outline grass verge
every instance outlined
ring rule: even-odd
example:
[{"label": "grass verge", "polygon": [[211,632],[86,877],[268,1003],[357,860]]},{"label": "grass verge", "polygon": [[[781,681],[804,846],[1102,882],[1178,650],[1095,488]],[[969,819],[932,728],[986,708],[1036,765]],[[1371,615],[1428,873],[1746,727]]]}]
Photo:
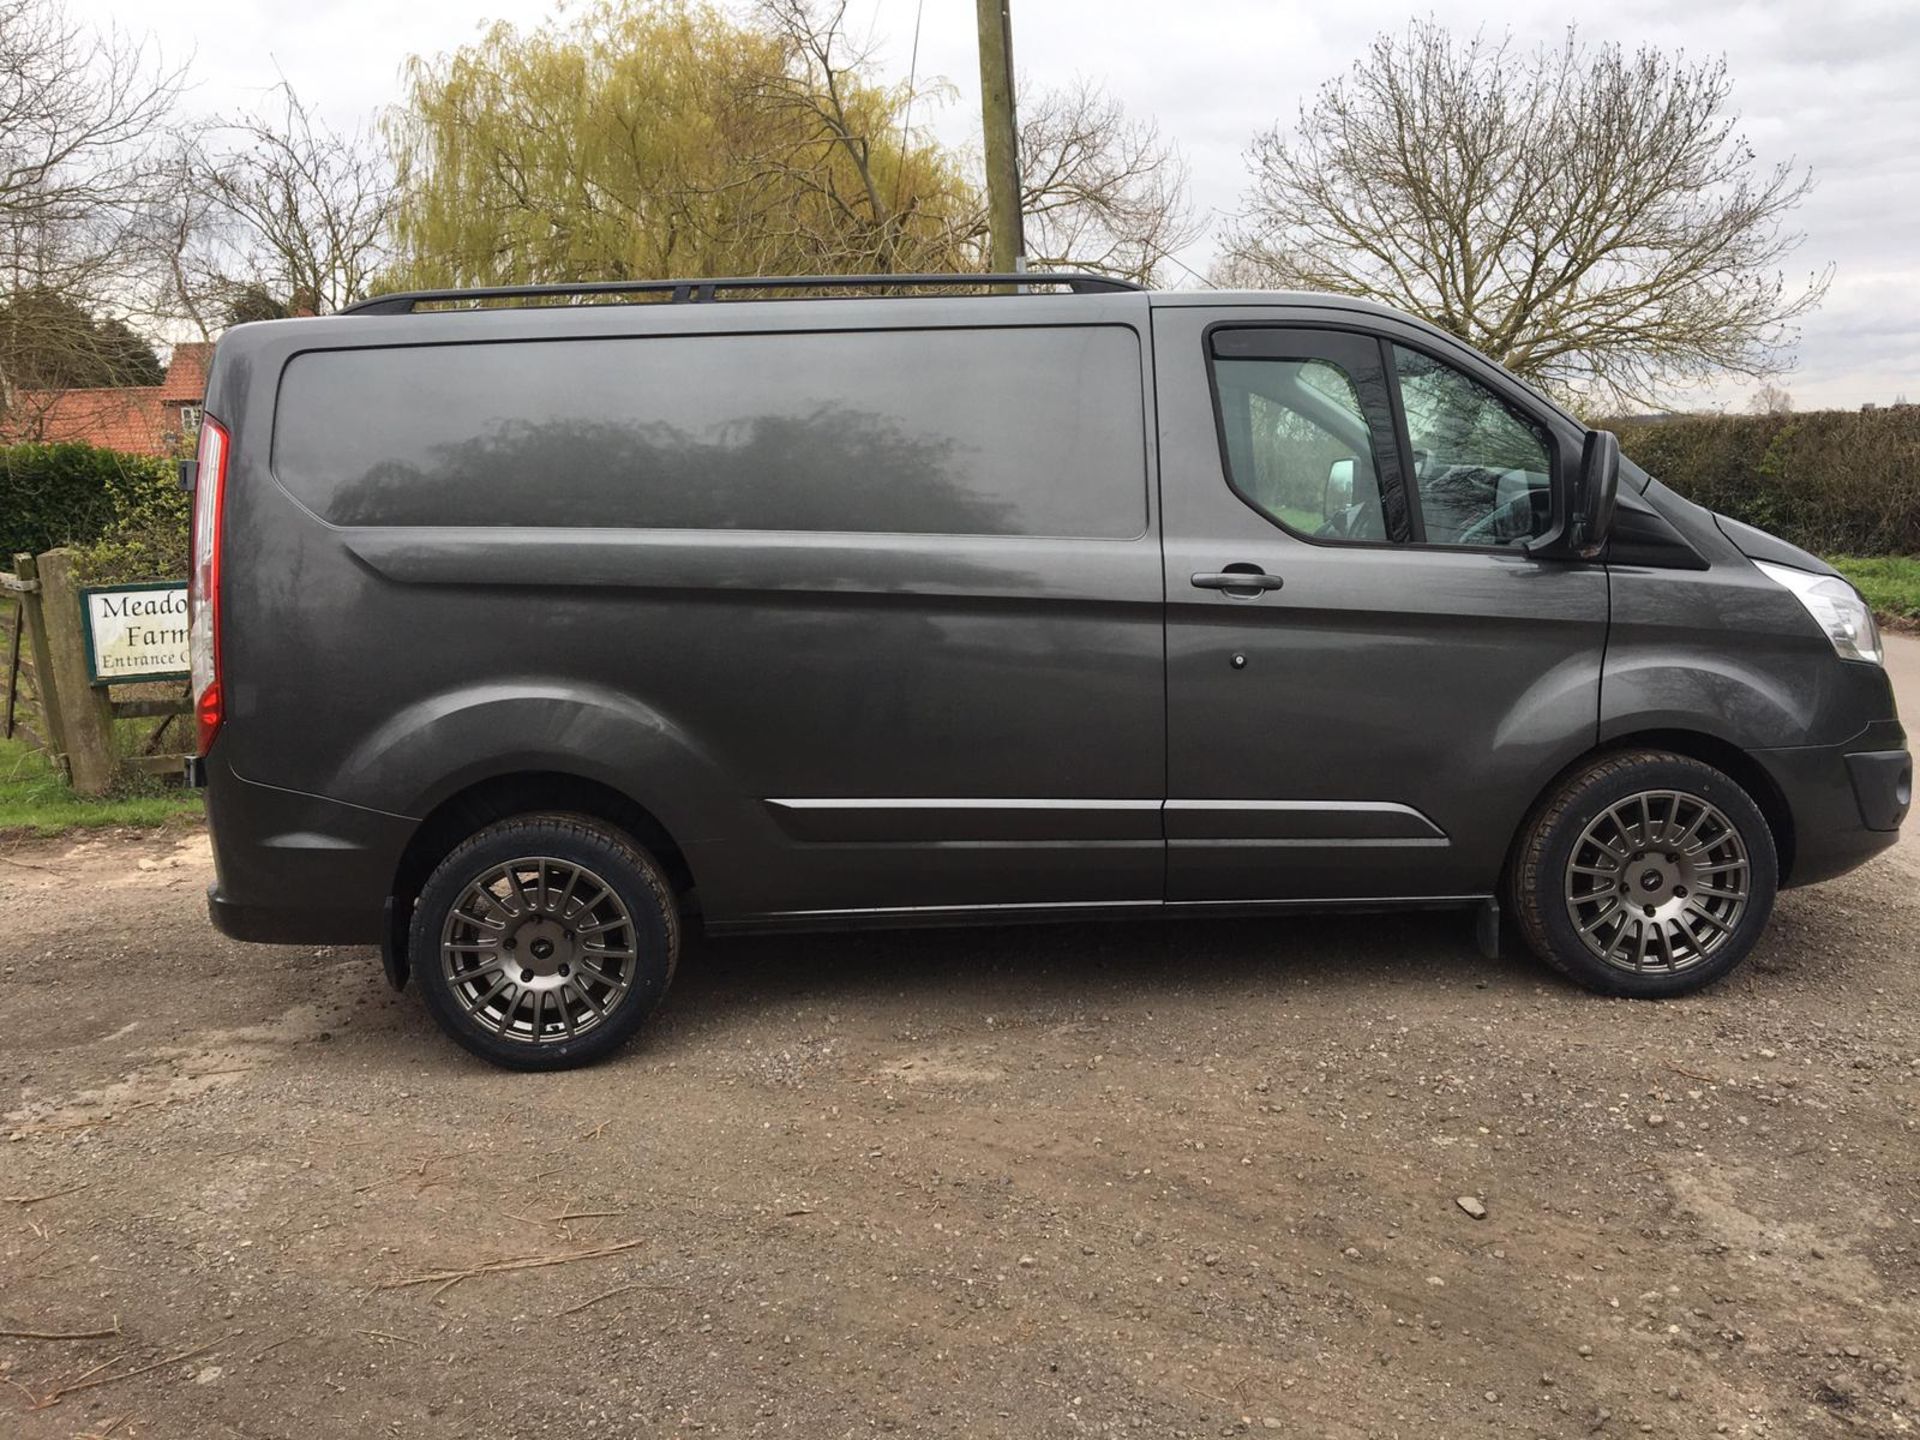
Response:
[{"label": "grass verge", "polygon": [[178,816],[202,813],[201,795],[151,782],[129,781],[125,790],[98,799],[77,796],[43,756],[19,740],[0,740],[0,835],[10,831],[49,835],[71,829],[119,826],[154,827]]},{"label": "grass verge", "polygon": [[1849,557],[1835,556],[1828,561],[1853,583],[1883,621],[1891,621],[1900,628],[1911,630],[1920,623],[1920,556]]}]

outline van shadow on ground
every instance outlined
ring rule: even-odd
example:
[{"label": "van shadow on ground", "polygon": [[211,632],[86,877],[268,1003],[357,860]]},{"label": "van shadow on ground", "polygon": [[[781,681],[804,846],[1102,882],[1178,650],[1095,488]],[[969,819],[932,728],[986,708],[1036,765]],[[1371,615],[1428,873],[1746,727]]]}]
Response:
[{"label": "van shadow on ground", "polygon": [[1489,961],[1477,953],[1469,911],[1362,915],[1302,915],[1246,919],[1164,919],[725,938],[690,934],[660,1021],[674,1025],[717,1026],[743,1012],[796,1005],[958,1006],[966,1009],[1146,1002],[1163,995],[1168,1003],[1246,996],[1296,983],[1322,987],[1556,980],[1509,939],[1502,958]]}]

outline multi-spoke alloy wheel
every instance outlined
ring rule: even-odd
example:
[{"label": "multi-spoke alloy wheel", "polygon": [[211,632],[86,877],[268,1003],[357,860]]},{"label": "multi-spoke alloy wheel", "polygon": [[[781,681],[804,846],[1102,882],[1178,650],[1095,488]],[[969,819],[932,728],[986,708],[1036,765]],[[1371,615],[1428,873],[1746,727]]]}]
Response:
[{"label": "multi-spoke alloy wheel", "polygon": [[678,917],[670,886],[657,864],[625,835],[595,820],[576,815],[530,815],[496,822],[452,851],[422,886],[410,931],[410,948],[429,1008],[444,1029],[462,1045],[497,1064],[522,1069],[558,1069],[587,1062],[615,1049],[639,1027],[668,986],[678,954]]},{"label": "multi-spoke alloy wheel", "polygon": [[572,1040],[601,1022],[618,1006],[632,984],[636,953],[633,920],[611,886],[592,870],[552,856],[517,857],[474,878],[445,918],[440,949],[443,972],[456,1000],[481,1024],[503,1038],[535,1044]]},{"label": "multi-spoke alloy wheel", "polygon": [[1771,828],[1750,796],[1726,774],[1692,757],[1657,751],[1625,751],[1597,758],[1566,778],[1535,811],[1516,846],[1510,881],[1513,907],[1531,948],[1570,976],[1597,991],[1650,998],[1683,993],[1722,977],[1749,953],[1767,919],[1779,876]]},{"label": "multi-spoke alloy wheel", "polygon": [[1643,791],[1608,807],[1580,833],[1565,871],[1565,901],[1581,941],[1603,962],[1638,973],[1653,965],[1676,971],[1700,964],[1735,932],[1746,904],[1750,867],[1745,842],[1724,813],[1706,799],[1674,790]]}]

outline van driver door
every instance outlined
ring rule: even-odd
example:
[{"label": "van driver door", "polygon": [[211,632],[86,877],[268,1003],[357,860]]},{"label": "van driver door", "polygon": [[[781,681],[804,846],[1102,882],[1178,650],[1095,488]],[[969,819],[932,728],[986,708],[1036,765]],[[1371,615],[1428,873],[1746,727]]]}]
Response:
[{"label": "van driver door", "polygon": [[1353,311],[1194,305],[1154,310],[1168,624],[1168,901],[1180,904],[1477,897],[1493,893],[1510,842],[1526,810],[1554,774],[1595,742],[1608,579],[1601,564],[1543,557],[1532,550],[1561,523],[1566,476],[1579,459],[1579,428],[1470,353],[1419,327]]}]

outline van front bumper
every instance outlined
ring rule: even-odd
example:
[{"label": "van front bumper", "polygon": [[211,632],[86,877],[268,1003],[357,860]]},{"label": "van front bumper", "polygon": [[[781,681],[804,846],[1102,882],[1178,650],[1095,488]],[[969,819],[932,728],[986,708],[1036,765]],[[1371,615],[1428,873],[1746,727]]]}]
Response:
[{"label": "van front bumper", "polygon": [[1757,751],[1754,756],[1775,783],[1793,818],[1793,852],[1781,885],[1796,886],[1832,878],[1858,866],[1897,843],[1899,828],[1910,809],[1913,767],[1904,732],[1897,721],[1876,722],[1842,745]]},{"label": "van front bumper", "polygon": [[242,779],[220,760],[217,748],[205,765],[209,825],[217,878],[208,891],[209,915],[215,927],[230,938],[259,943],[322,945],[380,945],[386,904],[401,856],[417,821]]}]

